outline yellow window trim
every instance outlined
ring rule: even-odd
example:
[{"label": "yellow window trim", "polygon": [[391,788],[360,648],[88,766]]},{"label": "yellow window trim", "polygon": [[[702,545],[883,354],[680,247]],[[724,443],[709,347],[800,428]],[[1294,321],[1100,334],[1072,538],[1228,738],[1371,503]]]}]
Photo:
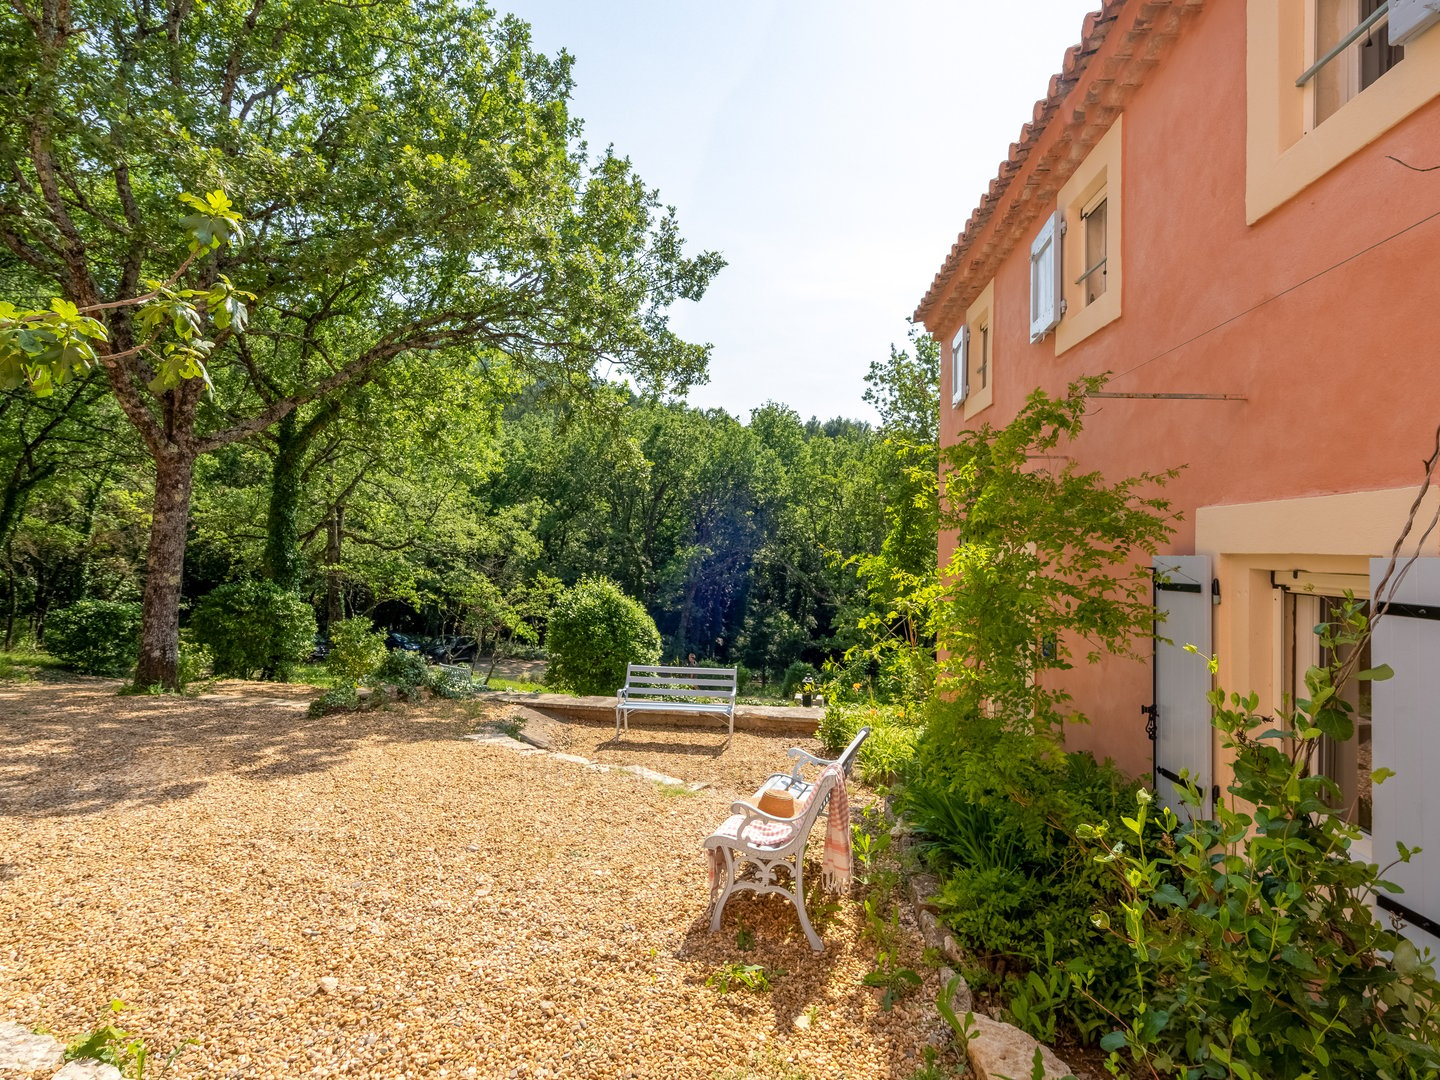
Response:
[{"label": "yellow window trim", "polygon": [[[1121,157],[1123,142],[1123,116],[1117,119],[1076,170],[1057,196],[1057,204],[1064,217],[1066,233],[1062,248],[1063,294],[1066,306],[1064,315],[1055,329],[1055,350],[1057,357],[1121,315],[1122,281],[1121,229],[1123,217]],[[1103,190],[1107,201],[1106,234],[1106,291],[1088,306],[1084,301],[1084,283],[1076,280],[1086,271],[1083,211],[1088,210]]]},{"label": "yellow window trim", "polygon": [[1405,58],[1375,83],[1358,94],[1313,130],[1306,131],[1307,94],[1293,83],[1309,62],[1310,0],[1249,0],[1247,7],[1247,101],[1246,206],[1247,222],[1252,224],[1286,202],[1440,93],[1440,27],[1405,45]]},{"label": "yellow window trim", "polygon": [[[963,403],[963,417],[967,420],[992,404],[996,367],[995,346],[996,340],[994,316],[994,283],[993,278],[966,312],[965,322],[970,328],[969,375],[971,391]],[[990,350],[988,375],[985,388],[977,388],[976,377],[980,360],[981,336],[980,331],[982,327],[989,327],[988,337]]]}]

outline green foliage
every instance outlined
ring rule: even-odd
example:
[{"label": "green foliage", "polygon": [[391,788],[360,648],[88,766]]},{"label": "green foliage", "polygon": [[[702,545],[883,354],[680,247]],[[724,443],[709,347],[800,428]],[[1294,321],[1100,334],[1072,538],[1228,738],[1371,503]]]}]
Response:
[{"label": "green foliage", "polygon": [[600,578],[587,578],[563,593],[550,614],[546,643],[550,659],[546,681],[549,686],[579,694],[614,694],[625,681],[627,664],[653,664],[659,660],[661,641],[653,619],[612,581]]},{"label": "green foliage", "polygon": [[295,594],[265,581],[243,581],[221,585],[204,596],[194,607],[190,628],[197,642],[207,647],[213,657],[215,675],[248,678],[258,673],[261,678],[287,681],[293,672],[313,651],[317,625],[312,607]]},{"label": "green foliage", "polygon": [[117,676],[126,674],[135,662],[137,640],[141,622],[141,607],[138,603],[89,599],[85,599],[52,613],[46,625],[45,647],[67,666],[87,674]]},{"label": "green foliage", "polygon": [[319,697],[311,701],[308,710],[308,716],[319,717],[341,712],[352,712],[361,708],[356,685],[346,683],[329,689]]},{"label": "green foliage", "polygon": [[[370,676],[370,681],[377,686],[392,686],[405,699],[412,702],[420,699],[422,689],[429,688],[435,674],[444,674],[438,669],[432,669],[418,652],[397,649],[385,652],[383,658]],[[384,651],[384,635],[380,634],[381,647]]]},{"label": "green foliage", "polygon": [[[144,1080],[151,1053],[145,1039],[123,1030],[116,1025],[115,1018],[127,1007],[121,1000],[111,1000],[109,1008],[110,1016],[90,1034],[82,1037],[64,1050],[65,1061],[94,1060],[115,1067],[126,1080]],[[168,1073],[170,1067],[183,1050],[196,1040],[185,1040],[175,1047],[162,1062],[161,1075]]]},{"label": "green foliage", "polygon": [[212,675],[214,670],[214,657],[208,647],[193,640],[191,634],[182,634],[179,645],[180,651],[179,655],[178,672],[180,687],[184,688],[195,682]]},{"label": "green foliage", "polygon": [[327,669],[340,685],[356,686],[371,676],[386,660],[385,632],[375,630],[369,618],[357,617],[332,623],[329,628],[330,650],[326,658]]},{"label": "green foliage", "polygon": [[1090,924],[1090,913],[1117,900],[1116,883],[1073,838],[1086,822],[1124,810],[1135,788],[1113,766],[1097,764],[1088,754],[1059,754],[1046,772],[1034,773],[1037,790],[1015,798],[995,788],[974,799],[920,772],[903,789],[902,806],[920,834],[922,849],[943,876],[937,901],[943,919],[965,949],[998,979],[1009,1011],[1020,1026],[1042,1040],[1051,1040],[1061,1020],[1082,1036],[1094,1036],[1108,1021],[1107,1010],[1130,999],[1129,962],[1117,940]]},{"label": "green foliage", "polygon": [[[946,768],[946,749],[959,753],[974,739],[961,729],[979,724],[994,738],[1015,732],[1056,739],[1064,722],[1083,719],[1067,711],[1070,695],[1045,673],[1072,668],[1077,645],[1085,646],[1080,659],[1093,663],[1105,654],[1136,655],[1134,642],[1148,640],[1152,628],[1151,577],[1145,560],[1174,530],[1168,501],[1145,491],[1160,487],[1177,472],[1147,473],[1112,481],[1096,473],[1081,473],[1062,451],[1081,435],[1089,394],[1103,386],[1103,379],[1087,378],[1071,385],[1062,399],[1035,390],[1012,422],[1000,430],[987,425],[967,430],[941,455],[946,482],[940,525],[956,533],[957,544],[945,567],[933,623],[937,641],[948,656],[940,674],[945,696],[961,707],[945,711],[928,735],[933,765]],[[1038,741],[1022,745],[1040,750]]]},{"label": "green foliage", "polygon": [[881,1010],[888,1012],[899,1001],[922,985],[922,979],[912,968],[896,966],[891,952],[879,951],[875,967],[861,978],[864,985],[883,989],[880,999]]},{"label": "green foliage", "polygon": [[772,981],[787,974],[784,970],[767,968],[757,964],[729,963],[706,979],[706,986],[716,989],[721,996],[728,993],[735,987],[742,987],[758,993],[768,993],[772,988]]},{"label": "green foliage", "polygon": [[458,700],[474,697],[480,687],[466,670],[436,666],[430,670],[427,685],[435,696],[449,700]]},{"label": "green foliage", "polygon": [[[1107,820],[1084,833],[1106,849],[1101,861],[1114,869],[1122,899],[1094,916],[1128,946],[1139,1004],[1114,1011],[1126,1021],[1101,1044],[1163,1074],[1265,1080],[1431,1077],[1440,1069],[1440,987],[1432,965],[1410,942],[1375,918],[1369,900],[1378,891],[1395,891],[1382,868],[1351,856],[1361,832],[1333,810],[1341,793],[1314,763],[1323,736],[1345,739],[1353,734],[1352,707],[1342,692],[1352,681],[1389,678],[1389,669],[1356,670],[1371,631],[1361,605],[1348,599],[1336,621],[1315,628],[1329,663],[1306,671],[1308,697],[1272,717],[1258,715],[1259,697],[1214,691],[1208,695],[1225,754],[1234,756],[1234,777],[1213,818],[1182,823],[1141,790],[1131,812]],[[1197,819],[1202,795],[1191,787],[1186,796]],[[1417,851],[1399,846],[1398,861],[1408,861]],[[1157,844],[1152,827],[1157,819],[1164,832]]]},{"label": "green foliage", "polygon": [[921,715],[913,706],[865,704],[834,702],[827,698],[826,711],[815,732],[830,757],[837,756],[850,743],[863,726],[871,726],[871,733],[860,748],[855,767],[861,781],[872,786],[890,783],[909,768],[914,758],[923,727]]}]

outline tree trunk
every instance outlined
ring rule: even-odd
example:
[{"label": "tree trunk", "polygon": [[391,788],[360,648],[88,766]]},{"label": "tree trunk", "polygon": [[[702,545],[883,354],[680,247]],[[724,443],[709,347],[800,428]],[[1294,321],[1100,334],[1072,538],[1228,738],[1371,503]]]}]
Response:
[{"label": "tree trunk", "polygon": [[327,538],[325,558],[326,566],[326,595],[327,629],[344,618],[343,606],[341,561],[342,550],[344,503],[336,503],[327,520]]},{"label": "tree trunk", "polygon": [[310,439],[298,430],[296,413],[286,413],[276,425],[277,454],[273,465],[266,525],[266,544],[264,558],[264,572],[269,579],[284,589],[291,590],[299,587],[302,567],[298,518],[300,503],[303,453]]},{"label": "tree trunk", "polygon": [[178,654],[179,612],[194,465],[194,455],[173,450],[156,458],[154,508],[146,562],[147,572],[143,596],[143,622],[135,685],[140,688],[157,686],[179,690]]}]

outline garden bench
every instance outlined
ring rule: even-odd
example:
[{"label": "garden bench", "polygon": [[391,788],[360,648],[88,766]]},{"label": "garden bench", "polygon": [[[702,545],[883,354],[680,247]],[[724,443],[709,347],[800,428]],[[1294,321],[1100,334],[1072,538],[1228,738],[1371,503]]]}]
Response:
[{"label": "garden bench", "polygon": [[831,765],[838,765],[846,778],[850,777],[859,749],[871,733],[870,726],[863,726],[836,759],[822,759],[798,747],[792,747],[786,754],[797,762],[790,773],[773,773],[757,792],[757,798],[766,790],[785,791],[792,795],[797,802],[806,797],[814,785],[803,778],[802,771],[806,766],[817,766],[821,768]]},{"label": "garden bench", "polygon": [[622,724],[627,732],[631,712],[649,711],[673,713],[712,713],[726,717],[728,735],[733,736],[734,713],[737,690],[737,668],[661,666],[629,664],[627,668],[626,683],[617,693],[616,720],[616,739],[620,736]]},{"label": "garden bench", "polygon": [[[833,787],[844,779],[840,768],[827,768],[796,802],[796,813],[791,817],[781,817],[761,811],[754,802],[737,801],[731,806],[732,815],[702,844],[710,854],[711,932],[719,932],[724,906],[733,893],[748,891],[763,895],[772,893],[783,896],[796,908],[801,926],[814,952],[822,952],[825,944],[811,925],[805,905],[804,880],[804,851],[812,828]],[[763,788],[753,799],[758,803]]]}]

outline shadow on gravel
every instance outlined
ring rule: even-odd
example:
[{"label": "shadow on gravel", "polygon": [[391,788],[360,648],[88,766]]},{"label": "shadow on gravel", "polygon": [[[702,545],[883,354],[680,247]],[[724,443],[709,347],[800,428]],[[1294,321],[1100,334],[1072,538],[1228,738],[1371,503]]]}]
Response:
[{"label": "shadow on gravel", "polygon": [[241,774],[263,781],[323,770],[344,759],[359,741],[375,739],[407,743],[453,738],[466,725],[464,718],[442,719],[386,710],[311,719],[307,711],[313,687],[249,683],[221,684],[217,691],[196,696],[118,696],[119,681],[89,681],[0,688],[0,815],[55,817],[95,814],[119,806],[172,804],[202,790],[215,776]]}]

